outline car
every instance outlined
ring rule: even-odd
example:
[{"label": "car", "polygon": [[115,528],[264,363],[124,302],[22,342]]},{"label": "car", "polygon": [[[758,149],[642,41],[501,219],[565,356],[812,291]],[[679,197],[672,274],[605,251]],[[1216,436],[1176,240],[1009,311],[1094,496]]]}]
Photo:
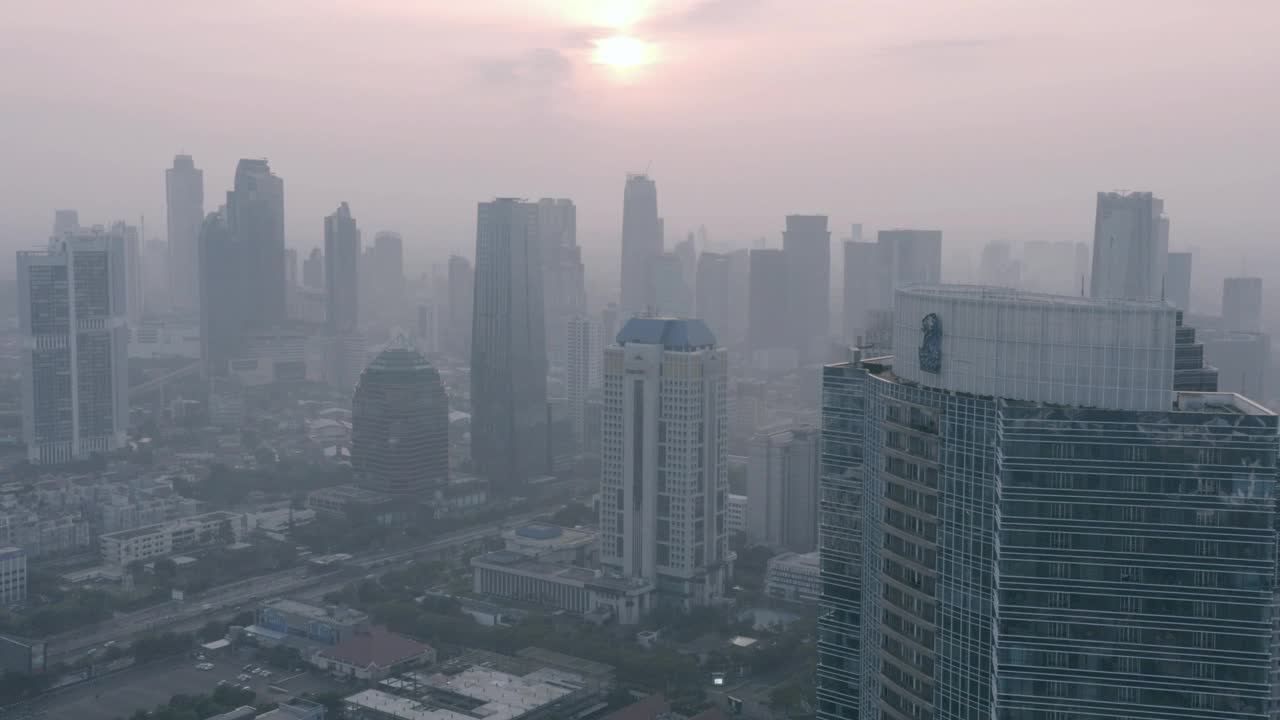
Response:
[{"label": "car", "polygon": [[240,686],[240,689],[247,692],[252,691],[252,689],[249,685],[245,684]]},{"label": "car", "polygon": [[237,676],[237,680],[241,682],[248,680],[250,676],[248,674],[242,673]]},{"label": "car", "polygon": [[223,679],[218,681],[217,686],[219,687],[223,687],[229,684],[229,680]]}]

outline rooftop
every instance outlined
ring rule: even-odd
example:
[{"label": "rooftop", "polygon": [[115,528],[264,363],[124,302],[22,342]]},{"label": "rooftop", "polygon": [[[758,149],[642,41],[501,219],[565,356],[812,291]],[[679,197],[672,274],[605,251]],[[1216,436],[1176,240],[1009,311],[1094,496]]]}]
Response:
[{"label": "rooftop", "polygon": [[716,337],[701,319],[650,318],[636,317],[628,320],[616,337],[617,343],[624,346],[630,343],[654,345],[661,345],[668,350],[685,351],[716,347]]},{"label": "rooftop", "polygon": [[275,598],[261,603],[264,610],[269,609],[313,619],[348,624],[355,624],[368,620],[367,614],[350,608],[321,606],[287,598]]},{"label": "rooftop", "polygon": [[377,689],[366,690],[346,698],[347,705],[368,709],[397,720],[513,720],[547,707],[582,689],[584,685],[580,676],[544,667],[522,675],[502,671],[487,663],[432,674],[414,673],[383,681]]},{"label": "rooftop", "polygon": [[1039,304],[1059,306],[1098,307],[1142,309],[1173,308],[1160,300],[1133,300],[1085,297],[1072,295],[1062,295],[1025,291],[1012,288],[980,285],[944,284],[940,285],[909,285],[896,292],[920,296],[949,297],[960,299],[979,300],[996,303],[1021,304]]},{"label": "rooftop", "polygon": [[336,646],[322,650],[319,655],[361,668],[372,666],[384,668],[417,658],[430,650],[429,646],[403,636],[395,634],[380,626],[372,626],[366,630],[359,630],[351,634]]}]

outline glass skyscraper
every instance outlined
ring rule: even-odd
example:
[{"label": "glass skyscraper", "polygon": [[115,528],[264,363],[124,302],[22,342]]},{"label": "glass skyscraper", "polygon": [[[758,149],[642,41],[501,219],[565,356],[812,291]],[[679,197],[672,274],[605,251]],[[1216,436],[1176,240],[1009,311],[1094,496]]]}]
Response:
[{"label": "glass skyscraper", "polygon": [[[1088,300],[976,288],[941,287],[899,291],[895,310],[894,357],[832,365],[824,372],[823,583],[818,696],[820,717],[1069,719],[1084,718],[1269,718],[1274,642],[1277,417],[1238,394],[1173,391],[1174,309],[1160,302]],[[860,559],[848,563],[849,548],[860,545]],[[856,494],[841,506],[841,491]]]}]

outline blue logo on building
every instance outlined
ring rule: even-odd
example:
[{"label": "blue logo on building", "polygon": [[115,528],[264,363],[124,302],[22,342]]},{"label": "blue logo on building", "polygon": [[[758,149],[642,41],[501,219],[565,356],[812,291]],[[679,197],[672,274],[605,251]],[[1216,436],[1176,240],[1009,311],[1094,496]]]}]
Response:
[{"label": "blue logo on building", "polygon": [[919,356],[919,365],[922,371],[937,375],[941,372],[942,356],[942,330],[940,318],[934,313],[930,313],[922,319],[921,328],[923,335],[921,345],[918,352]]}]

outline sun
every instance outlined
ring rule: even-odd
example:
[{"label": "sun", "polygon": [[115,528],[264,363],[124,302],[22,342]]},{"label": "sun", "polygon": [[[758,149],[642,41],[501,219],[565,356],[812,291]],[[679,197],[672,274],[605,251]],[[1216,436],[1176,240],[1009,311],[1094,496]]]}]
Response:
[{"label": "sun", "polygon": [[619,69],[626,69],[646,64],[651,60],[651,49],[649,45],[635,38],[626,36],[614,36],[596,40],[595,62],[604,65]]}]

